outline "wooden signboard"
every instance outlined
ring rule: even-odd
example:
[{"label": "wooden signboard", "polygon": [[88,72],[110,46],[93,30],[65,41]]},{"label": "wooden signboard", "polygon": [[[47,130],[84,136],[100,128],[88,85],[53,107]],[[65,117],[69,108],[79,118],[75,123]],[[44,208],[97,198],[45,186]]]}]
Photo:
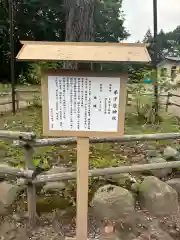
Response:
[{"label": "wooden signboard", "polygon": [[[121,74],[111,74],[60,70],[44,73],[41,80],[42,88],[43,129],[44,136],[73,136],[77,137],[77,214],[76,240],[87,240],[87,224],[88,202],[88,172],[89,150],[89,137],[116,137],[124,134],[124,119],[126,100],[126,87],[127,75]],[[44,60],[49,61],[56,60],[84,62],[151,62],[150,57],[144,44],[106,43],[70,42],[34,42],[22,41],[23,46],[17,56],[17,60],[31,61]]]},{"label": "wooden signboard", "polygon": [[44,74],[42,78],[42,95],[43,117],[43,132],[45,136],[73,136],[80,137],[119,136],[124,133],[124,119],[126,95],[126,86],[127,76],[122,74],[107,74],[87,72],[63,71],[52,71]]},{"label": "wooden signboard", "polygon": [[87,240],[88,198],[88,180],[89,158],[89,137],[110,136],[121,136],[124,132],[124,120],[126,96],[126,86],[127,76],[122,74],[108,74],[74,71],[62,71],[56,71],[44,73],[41,80],[42,92],[43,124],[43,132],[45,136],[76,136],[77,137],[77,202],[76,233],[76,239],[81,240]]}]

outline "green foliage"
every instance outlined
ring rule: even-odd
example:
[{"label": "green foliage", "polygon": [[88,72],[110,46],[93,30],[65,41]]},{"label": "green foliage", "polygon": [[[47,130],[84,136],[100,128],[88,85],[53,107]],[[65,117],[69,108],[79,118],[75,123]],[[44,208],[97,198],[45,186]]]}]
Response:
[{"label": "green foliage", "polygon": [[[14,2],[14,30],[15,50],[15,54],[19,51],[20,47],[20,40],[59,41],[64,41],[65,37],[65,18],[64,14],[63,1],[56,0],[52,1],[48,0],[43,1],[39,0],[18,0]],[[9,78],[9,59],[10,51],[9,38],[8,1],[3,0],[0,4],[0,59],[1,77],[5,78]],[[17,63],[16,66],[16,74],[18,75],[22,72],[26,72],[27,67],[27,63]]]},{"label": "green foliage", "polygon": [[19,77],[19,82],[22,84],[27,84],[27,82],[31,84],[40,84],[42,73],[44,71],[51,69],[61,69],[63,64],[62,62],[54,62],[38,61],[40,62],[35,62],[28,65],[28,69],[24,74],[20,74]]},{"label": "green foliage", "polygon": [[[132,156],[136,154],[134,150],[133,143],[127,145],[102,143],[103,144],[90,145],[90,160],[89,162],[90,168],[99,168],[114,167],[126,164],[126,165],[131,164]],[[43,168],[48,169],[58,164],[76,169],[76,146],[50,146],[48,147],[35,148],[35,151],[33,160],[35,165],[41,165]],[[41,109],[39,108],[32,107],[25,109],[23,109],[14,116],[10,115],[7,115],[0,118],[0,127],[6,122],[8,130],[30,131],[34,131],[38,137],[42,137],[42,128]],[[178,132],[180,129],[179,125],[174,117],[167,115],[168,114],[163,115],[163,121],[158,126],[154,126],[143,121],[140,121],[136,114],[128,109],[129,110],[126,115],[125,127],[126,134],[143,133],[172,132]],[[11,146],[12,142],[8,141],[0,141],[0,160],[2,155],[3,163],[7,162],[13,166],[18,167],[24,167],[24,154],[23,150]],[[67,205],[71,204],[71,206],[76,204],[76,181],[68,181],[66,189],[62,193],[59,200],[59,204],[53,203],[54,196],[47,196],[44,200],[44,195],[38,206],[43,212],[43,207],[49,210],[50,205],[56,207],[61,207],[60,200],[65,198]],[[92,197],[97,188],[107,183],[109,179],[101,177],[94,177],[89,180],[89,201]],[[156,145],[160,144],[160,140],[150,144]],[[165,143],[168,144],[172,142],[170,141]],[[137,90],[141,87],[136,87]],[[143,92],[143,85],[141,88]]]},{"label": "green foliage", "polygon": [[40,165],[41,165],[42,168],[46,170],[50,168],[49,161],[48,163],[48,158],[46,157],[42,158],[44,159],[39,158],[35,158],[34,157],[33,162],[36,167]]},{"label": "green foliage", "polygon": [[150,75],[151,67],[149,66],[139,65],[133,64],[135,65],[129,65],[128,72],[129,78],[129,82],[131,83],[135,83],[144,82],[142,81],[146,78],[150,78],[151,77]]},{"label": "green foliage", "polygon": [[153,40],[153,36],[151,31],[149,27],[144,37],[143,42],[146,43],[151,43]]},{"label": "green foliage", "polygon": [[8,144],[5,142],[1,140],[0,141],[0,158],[3,157],[1,158],[6,157],[6,153],[8,150]]},{"label": "green foliage", "polygon": [[[154,121],[158,122],[160,119],[158,110],[158,106],[161,108],[160,102],[158,102],[158,94],[160,95],[163,91],[163,93],[176,88],[175,84],[170,80],[172,80],[170,76],[158,76],[158,80],[156,75],[156,73],[151,70],[151,68],[146,72],[149,72],[149,75],[153,81],[153,89],[154,89],[152,101],[152,105],[150,113],[151,116],[153,116]],[[180,47],[179,37],[177,40],[177,35],[173,33],[169,33],[165,34],[163,30],[161,30],[158,35],[157,38],[156,46],[157,52],[157,60],[156,58],[157,63],[161,61],[166,57],[169,56],[173,56],[177,57],[180,56]],[[144,78],[144,66],[139,66],[134,67],[134,65],[130,70],[130,76],[131,82],[137,82],[141,81],[142,78]],[[150,29],[148,29],[143,41],[145,43],[148,45],[148,50],[152,60],[154,60],[154,49],[155,51],[154,39]],[[150,104],[145,104],[146,108],[142,108],[146,111],[146,110],[149,105]],[[176,33],[179,32],[179,27],[176,29]],[[158,92],[157,94],[157,90],[158,88]]]},{"label": "green foliage", "polygon": [[42,107],[41,99],[40,96],[38,96],[34,95],[32,100],[29,102],[29,106],[31,107],[40,108]]},{"label": "green foliage", "polygon": [[[126,29],[124,25],[125,17],[124,19],[124,14],[122,8],[122,0],[96,0],[95,3],[94,24],[95,22],[95,41],[98,42],[119,42],[125,39],[130,35]],[[117,63],[102,63],[100,64],[96,64],[96,69],[99,69],[103,71],[110,71],[127,72],[128,69],[126,65],[121,64]]]},{"label": "green foliage", "polygon": [[103,157],[105,156],[101,156],[97,157],[93,158],[93,159],[90,164],[91,167],[94,168],[103,168],[110,167],[114,167],[118,166],[119,162],[119,158],[118,161],[116,158],[112,158],[112,156],[107,157],[109,156]]},{"label": "green foliage", "polygon": [[[17,54],[20,48],[20,44],[19,40],[52,41],[65,41],[66,29],[66,21],[64,1],[62,0],[56,0],[52,1],[48,0],[40,1],[42,0],[17,0],[14,5],[15,20],[14,18],[15,48]],[[95,7],[94,19],[95,23],[94,32],[95,41],[106,42],[118,42],[127,38],[129,34],[127,32],[124,26],[124,17],[122,9],[122,0],[103,0],[105,1],[95,0]],[[8,9],[8,1],[1,1],[0,8],[0,62],[1,74],[2,75],[9,79],[9,57],[10,53],[9,38]],[[43,63],[36,63],[28,65],[27,63],[20,63],[16,64],[16,75],[19,77],[18,82],[23,83],[37,84],[40,80],[39,75],[42,67],[49,65],[50,64],[45,62]],[[61,67],[61,63],[55,64],[50,63],[51,68]]]},{"label": "green foliage", "polygon": [[[132,94],[133,98],[133,108],[137,117],[140,122],[151,122],[152,115],[153,109],[153,105],[152,107],[153,102],[153,98],[152,91],[150,88],[148,92],[145,84],[133,84],[129,86],[129,92]],[[150,95],[147,95],[148,94]]]},{"label": "green foliage", "polygon": [[[140,122],[149,123],[155,124],[155,120],[154,101],[155,101],[154,96],[153,85],[151,84],[147,84],[141,83],[144,81],[140,81],[140,83],[136,84],[130,84],[129,87],[128,91],[133,97],[133,106],[132,106],[134,110],[136,115]],[[168,91],[176,89],[178,85],[174,83],[171,81],[171,77],[167,75],[163,75],[158,77],[158,89],[159,97],[160,99],[162,94],[167,94]],[[154,81],[155,70],[150,70],[149,71],[145,71],[141,73],[141,77],[143,80],[145,76],[148,78],[152,79]],[[164,106],[160,100],[159,100],[158,105],[159,105],[160,115],[164,109]],[[159,121],[163,120],[161,116],[159,116]]]},{"label": "green foliage", "polygon": [[[168,56],[180,57],[180,36],[179,38],[180,30],[180,26],[178,26],[174,31],[166,33],[161,29],[157,37],[157,43],[158,57],[157,61],[159,62]],[[148,29],[144,37],[143,42],[149,44],[148,49],[151,56],[153,59],[154,51],[154,43],[153,36],[150,29]]]},{"label": "green foliage", "polygon": [[27,83],[27,79],[26,79],[25,75],[22,74],[24,73],[21,73],[18,78],[18,83],[20,83],[22,85],[27,85],[27,86],[31,84]]},{"label": "green foliage", "polygon": [[0,94],[2,94],[1,92],[2,92],[5,93],[3,92],[8,92],[10,88],[10,85],[8,84],[2,84],[0,83]]},{"label": "green foliage", "polygon": [[102,42],[118,42],[127,38],[129,35],[124,26],[124,15],[122,9],[122,0],[106,0],[100,1],[102,0],[96,0],[95,5],[95,12],[94,16],[95,26],[95,41]]},{"label": "green foliage", "polygon": [[[158,104],[160,112],[159,111],[160,114],[163,108],[164,110],[164,106],[162,103],[160,99],[162,94],[167,95],[167,94],[170,90],[174,90],[178,88],[178,83],[173,82],[171,77],[167,74],[161,75],[158,72],[156,75],[156,70],[149,69],[147,68],[143,68],[141,73],[139,70],[138,72],[132,71],[132,75],[130,75],[130,79],[132,77],[131,83],[134,82],[132,81],[137,82],[136,78],[139,78],[139,83],[130,84],[129,87],[128,92],[133,95],[134,99],[133,103],[133,107],[136,113],[136,114],[140,121],[142,120],[146,122],[154,124],[156,120],[155,117],[156,114],[154,108],[154,104],[156,100],[155,96],[154,87],[155,83],[156,85],[156,78],[158,78],[157,80],[157,84],[159,97]],[[146,84],[142,81],[146,78],[152,79],[152,84]],[[159,116],[159,120],[161,121],[162,120],[161,116]]]}]

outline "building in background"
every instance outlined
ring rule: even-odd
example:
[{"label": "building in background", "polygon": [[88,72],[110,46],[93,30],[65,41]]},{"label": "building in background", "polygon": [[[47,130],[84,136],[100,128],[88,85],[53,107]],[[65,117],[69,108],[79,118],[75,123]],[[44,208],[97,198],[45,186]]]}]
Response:
[{"label": "building in background", "polygon": [[180,57],[167,57],[157,65],[158,75],[158,77],[165,77],[169,79],[169,81],[170,81],[175,84],[180,83]]}]

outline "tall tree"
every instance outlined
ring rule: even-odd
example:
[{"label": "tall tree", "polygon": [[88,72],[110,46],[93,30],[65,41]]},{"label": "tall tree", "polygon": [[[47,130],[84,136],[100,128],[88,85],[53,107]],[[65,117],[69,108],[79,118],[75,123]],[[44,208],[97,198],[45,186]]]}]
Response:
[{"label": "tall tree", "polygon": [[[123,25],[124,21],[124,16],[122,10],[122,0],[52,0],[16,0],[14,7],[14,20],[15,46],[16,54],[19,50],[20,46],[19,40],[30,40],[53,41],[79,41],[87,41],[110,42],[118,42],[128,37],[128,33]],[[8,75],[9,71],[9,35],[8,4],[8,0],[2,0],[0,3],[0,70],[1,68],[0,77],[10,78]],[[16,75],[18,76],[23,66],[25,69],[28,67],[27,63],[18,63],[16,66]]]},{"label": "tall tree", "polygon": [[[66,34],[65,41],[74,42],[89,42],[94,41],[94,0],[75,0],[73,1],[69,0],[65,0],[65,7],[66,27]],[[64,67],[69,69],[74,68],[72,69],[77,69],[80,65],[75,62],[71,62],[67,61],[69,62],[65,62]],[[81,63],[81,68],[85,66]],[[87,67],[90,68],[90,65]]]},{"label": "tall tree", "polygon": [[153,41],[153,36],[149,27],[144,37],[143,42],[146,43],[152,43]]},{"label": "tall tree", "polygon": [[174,30],[167,33],[166,34],[166,38],[170,41],[175,41],[179,46],[180,44],[180,25],[175,28],[177,29],[174,29]]},{"label": "tall tree", "polygon": [[69,0],[65,0],[66,23],[66,35],[65,40],[68,41],[72,41],[76,42],[83,41],[93,41],[94,39],[94,0],[75,0],[73,1]]},{"label": "tall tree", "polygon": [[[124,18],[124,13],[122,9],[122,0],[95,0],[95,11],[94,15],[95,29],[95,41],[98,42],[119,42],[125,39],[130,35],[126,29],[124,25],[125,17]],[[127,71],[127,66],[122,64],[117,63],[117,64],[113,63],[113,64],[109,63],[105,63],[100,66],[99,66],[102,70],[121,71]]]},{"label": "tall tree", "polygon": [[64,11],[63,4],[63,0],[43,0],[45,1],[37,0],[17,0],[15,6],[15,10],[16,36],[24,39],[41,40],[51,41],[58,40],[64,40],[65,31],[64,33],[65,27]]},{"label": "tall tree", "polygon": [[[63,5],[63,0],[53,0],[55,1],[47,0],[42,1],[40,0],[15,0],[14,3],[14,28],[15,50],[16,54],[19,50],[20,44],[19,40],[40,40],[63,41],[65,38],[65,21]],[[8,0],[2,0],[0,3],[0,67],[1,71],[0,74],[0,78],[9,78],[9,57],[10,53],[9,40],[9,31],[8,4]],[[21,70],[22,66],[27,66],[27,64],[21,64],[16,64],[16,70],[17,76]]]},{"label": "tall tree", "polygon": [[[177,27],[174,31],[167,33],[164,32],[162,28],[160,31],[157,37],[157,46],[158,54],[157,52],[158,62],[162,61],[165,57],[169,56],[173,56],[177,57],[180,56],[180,27]],[[154,47],[153,38],[150,29],[148,29],[146,34],[143,40],[144,43],[149,43],[148,50],[150,54],[152,58],[153,57],[154,51]]]},{"label": "tall tree", "polygon": [[9,30],[8,13],[8,2],[6,1],[1,1],[0,4],[0,60],[1,74],[2,78],[6,78],[6,75],[9,79],[9,70],[7,73],[7,66],[9,69],[9,65],[8,67],[7,64],[9,60],[10,55],[9,52],[10,45],[9,42]]},{"label": "tall tree", "polygon": [[95,41],[100,42],[118,42],[125,39],[129,36],[129,34],[125,28],[124,23],[125,17],[124,19],[124,14],[122,10],[122,0],[95,0],[95,11],[94,15],[95,29]]}]

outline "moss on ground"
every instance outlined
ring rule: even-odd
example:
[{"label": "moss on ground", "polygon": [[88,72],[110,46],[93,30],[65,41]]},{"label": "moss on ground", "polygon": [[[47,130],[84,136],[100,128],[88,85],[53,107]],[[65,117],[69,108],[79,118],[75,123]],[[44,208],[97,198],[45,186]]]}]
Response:
[{"label": "moss on ground", "polygon": [[[145,152],[146,146],[150,144],[160,148],[163,145],[172,144],[172,141],[167,140],[165,141],[156,141],[149,143],[144,143],[145,147],[141,149],[137,145],[137,143],[116,144],[108,143],[91,145],[90,150],[90,168],[94,168],[113,167],[125,164],[133,164],[132,157]],[[30,131],[34,131],[38,138],[42,137],[42,133],[41,108],[29,107],[29,108],[20,110],[14,117],[10,113],[0,117],[0,129],[9,130]],[[53,165],[63,165],[76,169],[76,145],[70,146],[63,146],[51,146],[36,148],[34,154],[34,161],[37,165],[40,160],[44,163],[44,167],[48,169]],[[167,132],[179,132],[179,126],[176,118],[170,116],[166,116],[163,121],[158,127],[149,125],[138,121],[135,115],[127,113],[126,117],[125,126],[125,133],[128,134]],[[24,167],[24,153],[22,149],[12,147],[12,141],[8,140],[0,140],[0,162],[4,163],[7,162],[13,166],[20,167]],[[74,204],[76,196],[74,189],[76,188],[76,184],[73,180],[68,186],[68,188],[63,192],[64,198],[72,204]],[[90,200],[96,188],[105,182],[96,177],[90,179],[90,186],[89,190]],[[42,208],[50,203],[45,200],[43,200]],[[57,208],[56,204],[53,203],[53,208]],[[52,206],[48,207],[52,209]]]},{"label": "moss on ground", "polygon": [[[26,131],[34,131],[37,137],[42,137],[42,120],[41,116],[42,112],[40,108],[29,107],[20,111],[13,117],[10,113],[0,117],[0,129]],[[76,163],[76,146],[50,146],[38,148],[35,149],[34,160],[37,164],[41,159],[45,164],[48,169],[51,165],[58,164],[64,164],[69,167],[75,167]],[[122,164],[128,160],[122,156],[122,152],[119,144],[113,144],[106,143],[100,144],[92,145],[90,149],[90,167],[95,168],[99,167],[103,167],[116,166]],[[177,121],[174,117],[170,116],[166,116],[164,120],[159,126],[145,125],[142,123],[138,122],[136,116],[128,113],[126,119],[125,130],[126,134],[150,133],[169,132],[178,132],[180,128]],[[2,140],[0,142],[0,160],[4,162],[4,160],[15,166],[24,165],[24,154],[22,149],[12,147],[11,145],[12,141]],[[167,144],[172,141],[165,140],[167,141],[159,141],[151,142],[151,144],[158,145],[162,145]]]}]

